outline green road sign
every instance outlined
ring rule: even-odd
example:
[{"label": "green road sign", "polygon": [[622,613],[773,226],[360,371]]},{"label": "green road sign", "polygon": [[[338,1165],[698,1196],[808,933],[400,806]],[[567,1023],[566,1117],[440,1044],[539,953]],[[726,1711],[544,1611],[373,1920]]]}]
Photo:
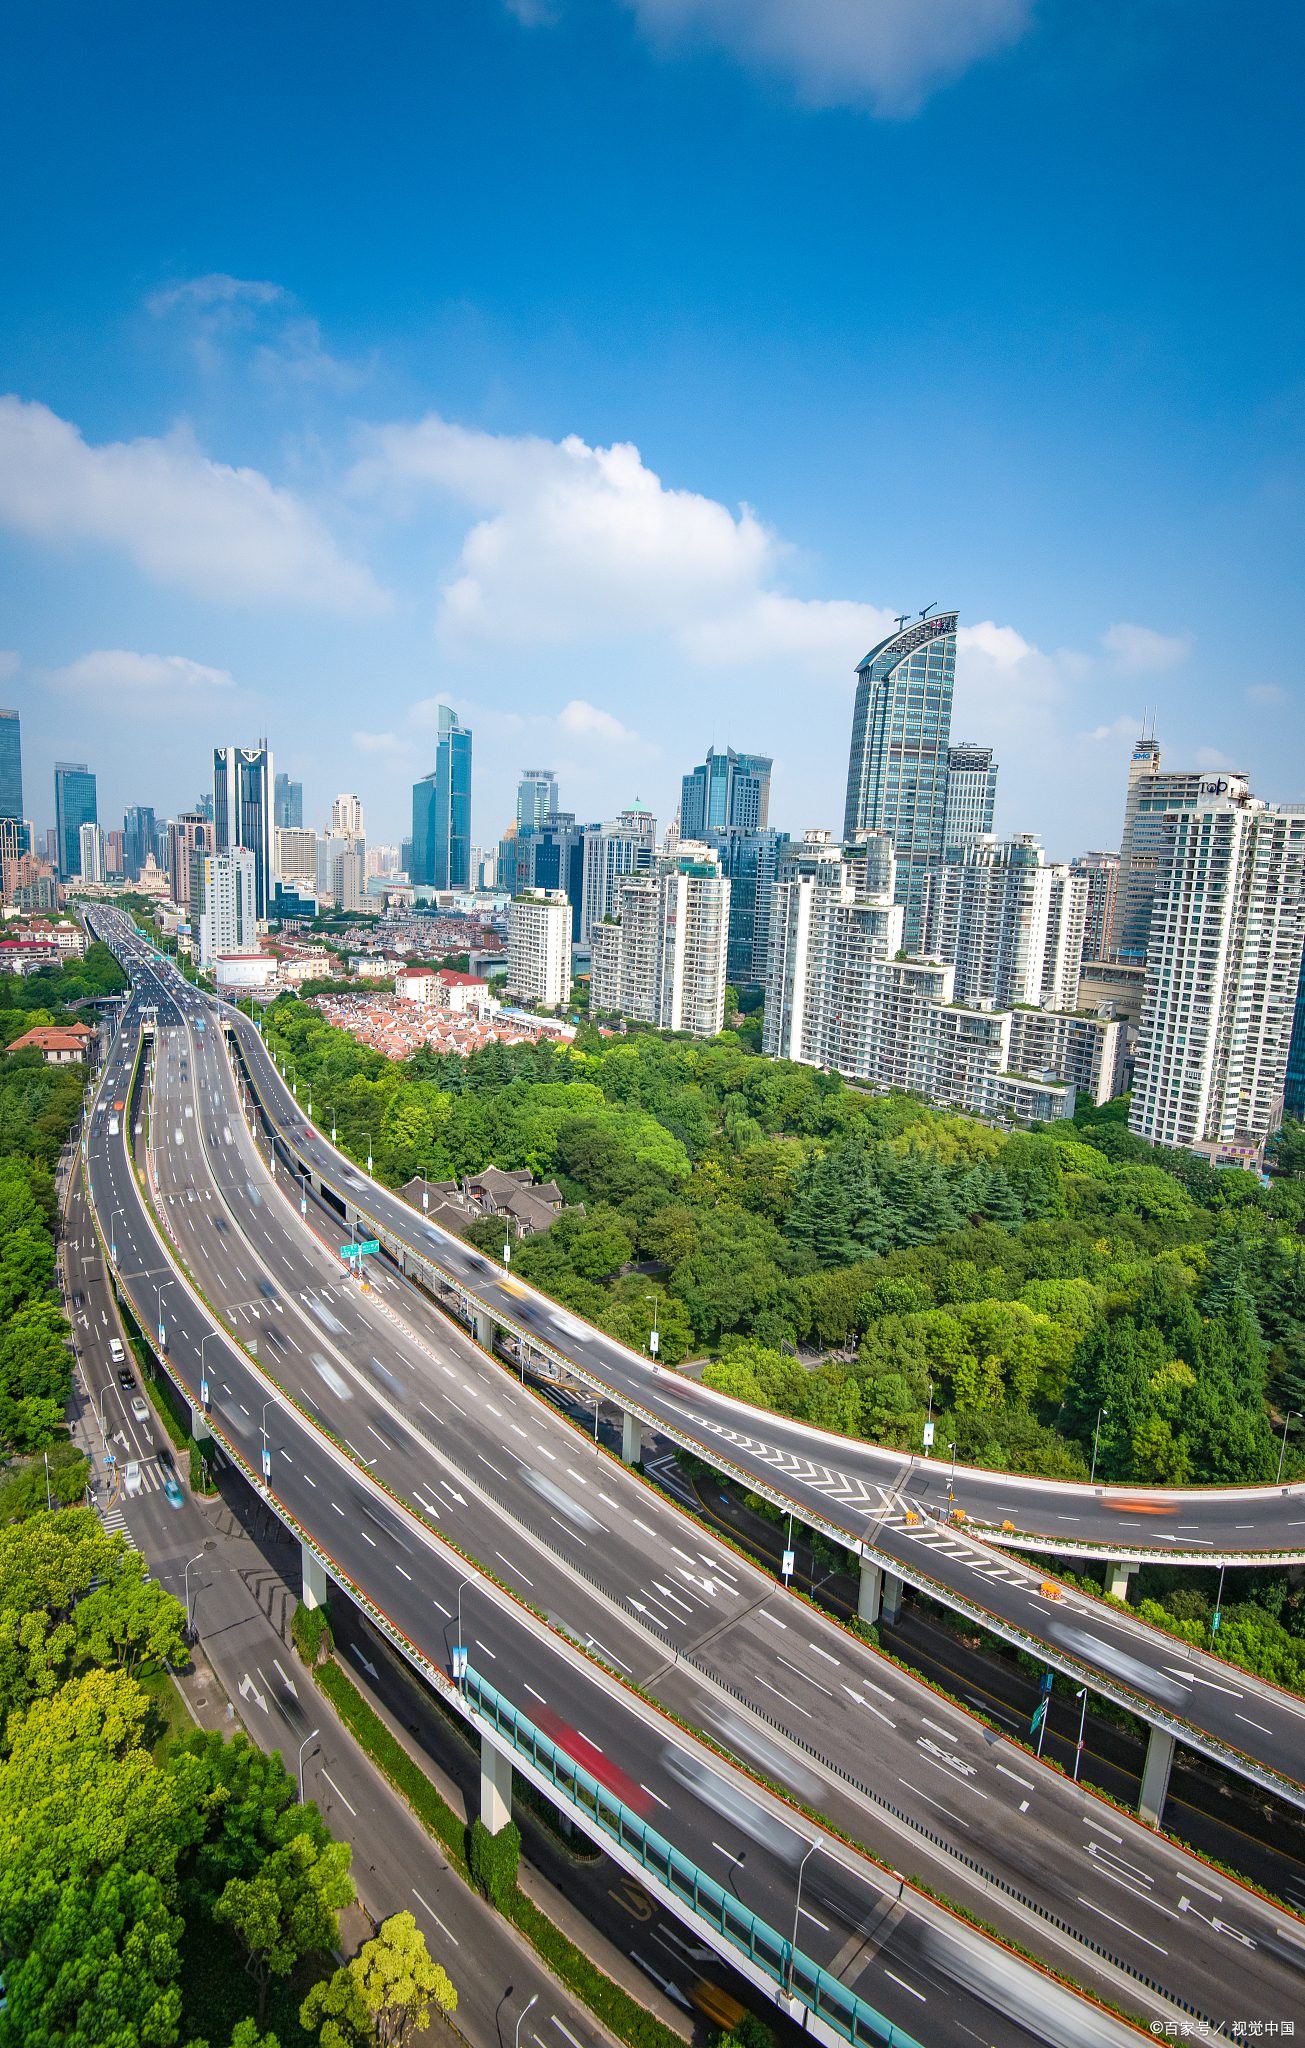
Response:
[{"label": "green road sign", "polygon": [[352,1258],[358,1254],[359,1248],[357,1244],[347,1244],[340,1247],[340,1256],[344,1258]]},{"label": "green road sign", "polygon": [[361,1241],[357,1248],[360,1253],[365,1254],[378,1253],[380,1248],[378,1240]]},{"label": "green road sign", "polygon": [[340,1248],[340,1257],[351,1258],[361,1254],[378,1253],[380,1248],[378,1240],[371,1240],[345,1245]]}]

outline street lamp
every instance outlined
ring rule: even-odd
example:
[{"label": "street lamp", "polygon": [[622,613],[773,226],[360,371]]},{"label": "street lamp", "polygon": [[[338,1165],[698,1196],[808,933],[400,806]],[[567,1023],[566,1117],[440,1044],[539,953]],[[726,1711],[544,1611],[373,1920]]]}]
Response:
[{"label": "street lamp", "polygon": [[1079,1737],[1076,1749],[1073,1776],[1073,1782],[1078,1782],[1080,1764],[1082,1751],[1084,1746],[1084,1730],[1086,1710],[1087,1689],[1083,1688],[1077,1695],[1083,1702],[1081,1713]]},{"label": "street lamp", "polygon": [[788,1961],[787,1979],[785,1989],[791,1995],[794,1954],[796,1948],[802,1881],[806,1862],[819,1845],[818,1841],[812,1840],[809,1845],[800,1864],[793,1925],[793,1932]]},{"label": "street lamp", "polygon": [[337,1142],[336,1119],[336,1112],[334,1106],[330,1106],[329,1111],[331,1119],[331,1141],[334,1146]]},{"label": "street lamp", "polygon": [[644,1296],[645,1301],[652,1303],[654,1311],[653,1320],[653,1326],[649,1342],[650,1353],[656,1366],[658,1361],[659,1347],[659,1334],[657,1318],[658,1314],[659,1298],[653,1295]]},{"label": "street lamp", "polygon": [[428,1172],[423,1168],[417,1169],[421,1174],[424,1183],[423,1192],[423,1211],[428,1211],[429,1199]]},{"label": "street lamp", "polygon": [[111,1219],[111,1259],[117,1264],[116,1237],[114,1230],[113,1219],[122,1214],[125,1222],[125,1212],[119,1207],[115,1207],[112,1212]]},{"label": "street lamp", "polygon": [[301,1215],[306,1217],[307,1211],[307,1173],[302,1170],[298,1176],[301,1181]]},{"label": "street lamp", "polygon": [[297,1065],[291,1061],[292,1083],[292,1095],[297,1101]]},{"label": "street lamp", "polygon": [[1090,1484],[1094,1483],[1099,1441],[1099,1433],[1102,1416],[1108,1412],[1108,1406],[1102,1405],[1099,1409],[1094,1435],[1094,1447],[1090,1481]]},{"label": "street lamp", "polygon": [[465,1683],[467,1659],[462,1640],[461,1605],[462,1593],[465,1585],[473,1581],[468,1577],[460,1581],[457,1591],[457,1616],[458,1642],[455,1648],[455,1656],[459,1665],[455,1676],[460,1680],[465,1697]]},{"label": "street lamp", "polygon": [[952,1463],[949,1478],[948,1497],[949,1515],[954,1497],[954,1478],[957,1447],[955,1443],[949,1443],[948,1447],[952,1454]]},{"label": "street lamp", "polygon": [[203,1551],[189,1561],[185,1568],[185,1602],[187,1621],[187,1633],[189,1634],[193,1625],[193,1614],[188,1587],[188,1574],[192,1565],[201,1562],[206,1552]]},{"label": "street lamp", "polygon": [[207,1343],[220,1334],[216,1331],[210,1331],[200,1339],[200,1380],[201,1406],[208,1406],[208,1391],[204,1360],[204,1349]]},{"label": "street lamp", "polygon": [[539,1995],[537,1991],[522,2012],[516,2024],[514,2048],[519,2048],[519,2039],[522,2022],[537,2001]]},{"label": "street lamp", "polygon": [[161,1299],[161,1293],[175,1283],[170,1280],[159,1284],[156,1288],[156,1292],[158,1308],[158,1326],[159,1344],[161,1349],[166,1349],[166,1334],[162,1316]]},{"label": "street lamp", "polygon": [[261,1426],[263,1440],[262,1449],[262,1465],[264,1481],[270,1480],[271,1465],[266,1428],[266,1414],[268,1406],[276,1404],[279,1397],[275,1395],[263,1403]]},{"label": "street lamp", "polygon": [[370,1177],[373,1170],[373,1164],[371,1147],[372,1141],[369,1133],[364,1132],[363,1135],[365,1137],[367,1145],[367,1171]]},{"label": "street lamp", "polygon": [[304,1752],[310,1743],[316,1739],[321,1730],[314,1730],[299,1748],[298,1756],[299,1799],[301,1806],[304,1802],[303,1762]]},{"label": "street lamp", "polygon": [[1292,1419],[1302,1419],[1301,1413],[1297,1411],[1288,1412],[1287,1418],[1284,1423],[1283,1437],[1277,1474],[1277,1484],[1281,1481],[1288,1429]]}]

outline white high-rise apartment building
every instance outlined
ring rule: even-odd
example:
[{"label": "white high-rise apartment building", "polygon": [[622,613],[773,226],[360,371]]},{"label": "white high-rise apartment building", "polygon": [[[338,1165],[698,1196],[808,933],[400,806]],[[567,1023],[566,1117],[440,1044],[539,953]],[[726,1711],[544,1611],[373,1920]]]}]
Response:
[{"label": "white high-rise apartment building", "polygon": [[657,865],[655,819],[638,804],[614,820],[586,829],[584,837],[581,908],[578,941],[582,946],[590,943],[593,926],[609,916],[617,915],[618,892],[627,875],[654,873]]},{"label": "white high-rise apartment building", "polygon": [[239,848],[225,852],[196,855],[203,867],[203,904],[199,920],[201,968],[210,968],[220,956],[257,954],[258,950],[257,867],[255,851]]},{"label": "white high-rise apartment building", "polygon": [[884,1088],[898,1087],[984,1114],[1010,1114],[1044,1120],[1071,1115],[1079,1086],[1101,1103],[1119,1091],[1125,1028],[1111,1018],[994,1007],[989,997],[966,1004],[955,997],[956,966],[934,957],[899,958],[906,910],[895,902],[895,860],[888,834],[863,834],[847,846],[831,845],[826,833],[808,833],[802,845],[789,847],[775,892],[763,1045],[770,1056],[829,1068]]},{"label": "white high-rise apartment building", "polygon": [[1138,1135],[1232,1161],[1258,1160],[1264,1140],[1279,1121],[1305,929],[1301,860],[1305,859],[1305,805],[1272,805],[1254,798],[1224,776],[1212,776],[1200,783],[1193,806],[1163,813],[1150,914],[1145,999],[1137,1044],[1130,1126]]},{"label": "white high-rise apartment building", "polygon": [[1049,867],[1036,835],[1022,834],[1004,842],[985,834],[968,847],[961,862],[936,871],[924,881],[921,953],[955,963],[955,998],[968,1002],[989,1002],[1002,1009],[1016,1003],[1071,1008],[1076,1004],[1087,902],[1087,880],[1064,866]]},{"label": "white high-rise apartment building", "polygon": [[666,1029],[712,1037],[723,1028],[729,933],[730,881],[722,875],[718,853],[703,843],[680,840],[673,868],[658,877],[629,877],[620,886],[617,907],[620,923],[596,921],[591,928],[591,1013],[616,1013]]},{"label": "white high-rise apartment building", "polygon": [[352,849],[354,843],[349,837],[332,839],[331,892],[338,908],[344,911],[359,911],[366,908],[365,877],[363,871],[364,856]]},{"label": "white high-rise apartment building", "polygon": [[572,909],[565,891],[531,888],[515,895],[509,906],[508,930],[507,991],[521,1002],[553,1008],[568,1002],[570,991]]},{"label": "white high-rise apartment building", "polygon": [[311,829],[279,827],[274,829],[274,874],[281,880],[308,881],[317,887],[317,833]]},{"label": "white high-rise apartment building", "polygon": [[343,834],[355,839],[363,837],[365,832],[362,801],[355,795],[341,793],[335,800],[332,807],[331,828],[332,834]]},{"label": "white high-rise apartment building", "polygon": [[81,878],[86,882],[99,883],[104,880],[104,866],[102,856],[102,835],[96,823],[83,823],[79,835],[81,865],[80,870]]}]

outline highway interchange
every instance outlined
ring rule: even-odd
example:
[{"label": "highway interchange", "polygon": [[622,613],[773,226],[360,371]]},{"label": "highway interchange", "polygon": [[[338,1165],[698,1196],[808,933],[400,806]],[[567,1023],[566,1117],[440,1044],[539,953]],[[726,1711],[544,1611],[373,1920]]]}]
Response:
[{"label": "highway interchange", "polygon": [[[87,1154],[99,1218],[146,1328],[163,1312],[170,1365],[197,1403],[201,1338],[214,1426],[256,1468],[266,1420],[272,1495],[411,1641],[446,1669],[456,1636],[457,1580],[462,1577],[463,1637],[475,1666],[599,1777],[776,1928],[793,1924],[798,1862],[817,1838],[803,1881],[799,1945],[899,2025],[932,2039],[973,2039],[976,1997],[959,1992],[935,1928],[899,1908],[890,1911],[880,1879],[856,1857],[674,1731],[439,1542],[438,1531],[662,1705],[902,1870],[916,1871],[1070,1974],[1147,2013],[1160,2009],[1075,1943],[992,1892],[980,1899],[959,1867],[875,1803],[884,1800],[1129,1965],[1219,2019],[1279,2016],[1298,2005],[1305,1948],[1295,1924],[1077,1790],[787,1595],[590,1444],[391,1270],[364,1293],[299,1214],[308,1194],[278,1166],[279,1194],[247,1129],[213,1012],[117,933],[137,984],[93,1115]],[[146,1222],[129,1156],[126,1106],[110,1139],[111,1103],[124,1102],[143,1004],[157,1009],[153,1135],[159,1206],[185,1266],[258,1363],[223,1338]],[[1045,2009],[1035,2021],[1002,1956],[981,2021],[983,2039],[1062,2038]],[[640,1407],[662,1397],[645,1366]],[[1063,2037],[1085,2039],[1082,2008]],[[372,1213],[384,1191],[360,1191]],[[878,1519],[895,1523],[891,1491]],[[478,1297],[497,1275],[476,1272]]]}]

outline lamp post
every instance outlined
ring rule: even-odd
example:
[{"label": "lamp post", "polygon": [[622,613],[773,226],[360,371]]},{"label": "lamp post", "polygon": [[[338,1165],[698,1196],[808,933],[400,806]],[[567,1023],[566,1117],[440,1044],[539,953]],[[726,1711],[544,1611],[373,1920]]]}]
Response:
[{"label": "lamp post", "polygon": [[116,1238],[113,1220],[119,1215],[123,1215],[125,1220],[125,1212],[119,1207],[114,1207],[111,1216],[111,1257],[115,1265],[117,1261]]},{"label": "lamp post", "polygon": [[201,1561],[205,1553],[203,1551],[189,1561],[185,1568],[185,1602],[187,1621],[187,1633],[189,1634],[193,1625],[193,1615],[188,1586],[188,1576],[191,1566]]},{"label": "lamp post", "polygon": [[656,1366],[659,1358],[659,1343],[658,1316],[659,1298],[653,1295],[644,1296],[645,1301],[652,1303],[654,1311],[652,1331],[650,1335],[650,1353]]},{"label": "lamp post", "polygon": [[161,1293],[175,1283],[170,1280],[159,1284],[156,1288],[156,1293],[158,1309],[158,1326],[159,1344],[161,1349],[166,1349],[166,1334],[162,1316],[161,1299]]},{"label": "lamp post", "polygon": [[1108,1407],[1103,1404],[1099,1409],[1094,1435],[1094,1447],[1090,1481],[1090,1484],[1094,1483],[1099,1441],[1099,1433],[1102,1416],[1108,1412]]},{"label": "lamp post", "polygon": [[537,2001],[539,1995],[537,1991],[522,2012],[516,2024],[514,2043],[514,2048],[519,2048],[519,2039],[522,2022]]},{"label": "lamp post", "polygon": [[418,1169],[423,1179],[423,1212],[428,1211],[429,1199],[428,1173],[425,1168]]},{"label": "lamp post", "polygon": [[949,1443],[948,1447],[952,1454],[952,1462],[949,1478],[948,1497],[949,1517],[954,1497],[954,1478],[957,1446],[954,1442]]},{"label": "lamp post", "polygon": [[1078,1694],[1083,1703],[1081,1711],[1079,1736],[1076,1748],[1073,1776],[1073,1782],[1078,1782],[1080,1764],[1084,1741],[1084,1731],[1086,1710],[1087,1688],[1082,1688]]},{"label": "lamp post", "polygon": [[373,1164],[371,1146],[372,1142],[369,1132],[362,1135],[365,1137],[367,1145],[367,1171],[370,1177],[373,1171]]},{"label": "lamp post", "polygon": [[1291,1419],[1302,1419],[1300,1411],[1293,1411],[1288,1413],[1284,1423],[1283,1436],[1277,1473],[1277,1484],[1281,1481],[1288,1430]]},{"label": "lamp post", "polygon": [[292,1079],[291,1083],[292,1091],[292,1097],[297,1100],[297,1065],[291,1061],[291,1067]]},{"label": "lamp post", "polygon": [[301,1182],[301,1215],[306,1217],[307,1211],[307,1172],[301,1171],[299,1175]]},{"label": "lamp post", "polygon": [[794,1953],[796,1947],[802,1881],[806,1862],[819,1845],[818,1841],[814,1840],[809,1844],[800,1864],[793,1925],[793,1933],[789,1954],[785,1990],[791,1994]]},{"label": "lamp post", "polygon": [[266,1414],[268,1406],[276,1404],[278,1397],[274,1395],[263,1404],[261,1424],[263,1442],[262,1447],[262,1463],[263,1477],[265,1482],[270,1479],[271,1465],[266,1426]]},{"label": "lamp post", "polygon": [[200,1378],[201,1406],[207,1406],[208,1400],[207,1382],[204,1361],[204,1350],[207,1343],[220,1334],[216,1331],[210,1331],[200,1339]]},{"label": "lamp post", "polygon": [[334,1106],[330,1106],[329,1111],[331,1119],[331,1141],[333,1145],[337,1143],[336,1118],[336,1112]]},{"label": "lamp post", "polygon": [[299,1747],[298,1756],[299,1799],[301,1806],[304,1802],[303,1762],[304,1753],[309,1744],[315,1740],[321,1730],[314,1730]]},{"label": "lamp post", "polygon": [[456,1646],[456,1653],[459,1664],[457,1675],[465,1697],[466,1655],[462,1640],[461,1605],[462,1593],[465,1585],[472,1582],[470,1576],[460,1581],[457,1591],[457,1610],[458,1642]]}]

